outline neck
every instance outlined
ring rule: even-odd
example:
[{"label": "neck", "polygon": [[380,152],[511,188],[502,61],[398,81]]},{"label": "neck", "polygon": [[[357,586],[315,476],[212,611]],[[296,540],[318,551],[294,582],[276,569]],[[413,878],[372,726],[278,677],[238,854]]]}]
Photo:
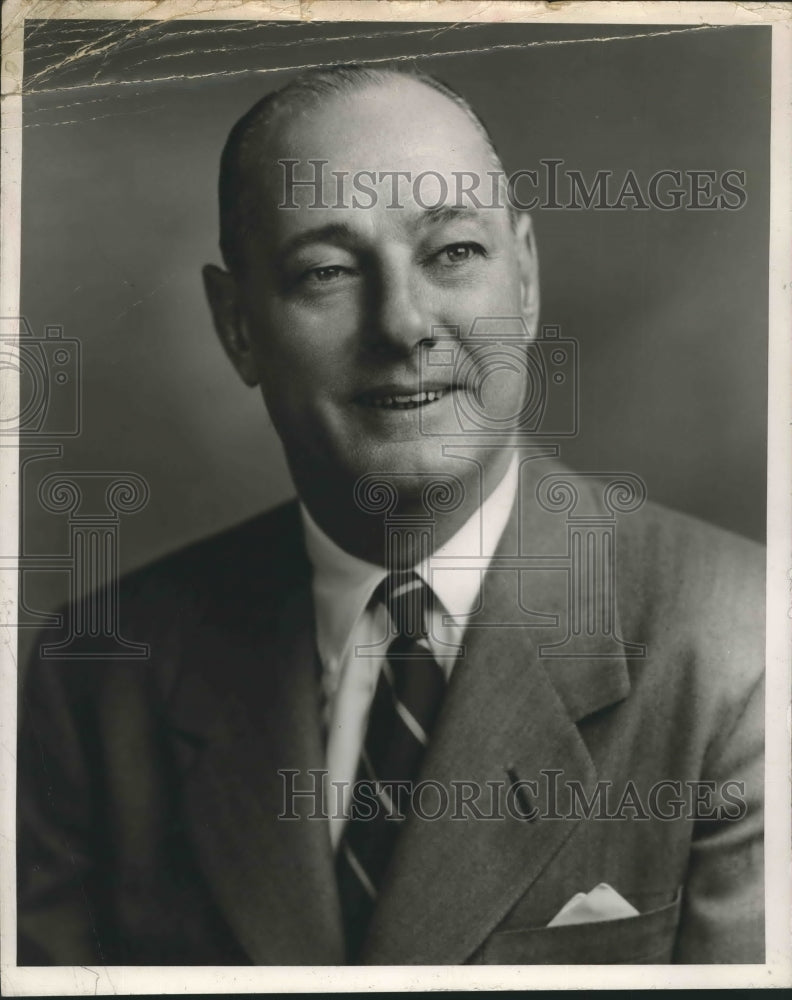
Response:
[{"label": "neck", "polygon": [[355,497],[350,486],[342,489],[312,477],[301,483],[295,475],[300,497],[317,525],[341,548],[360,559],[392,569],[404,569],[415,565],[453,537],[500,483],[509,467],[512,453],[505,453],[486,467],[477,463],[454,469],[454,477],[463,484],[459,496],[454,496],[445,489],[450,479],[438,474],[435,490],[427,489],[427,481],[412,489],[401,479],[397,480],[384,475],[373,483],[366,494]]}]

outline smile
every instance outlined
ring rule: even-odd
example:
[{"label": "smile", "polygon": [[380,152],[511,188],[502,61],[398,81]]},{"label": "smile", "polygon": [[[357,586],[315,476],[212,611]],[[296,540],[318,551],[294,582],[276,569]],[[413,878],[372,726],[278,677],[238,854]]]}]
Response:
[{"label": "smile", "polygon": [[408,394],[391,394],[373,393],[360,395],[357,400],[361,405],[385,409],[411,409],[427,405],[438,401],[450,391],[451,387],[444,389],[430,390]]}]

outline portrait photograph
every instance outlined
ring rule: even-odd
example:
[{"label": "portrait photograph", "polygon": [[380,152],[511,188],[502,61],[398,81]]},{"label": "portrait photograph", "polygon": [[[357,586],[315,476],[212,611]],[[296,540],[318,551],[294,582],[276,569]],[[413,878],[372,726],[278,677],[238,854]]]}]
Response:
[{"label": "portrait photograph", "polygon": [[486,988],[791,986],[789,852],[790,278],[790,10],[725,3],[457,4],[320,3],[50,3],[16,0],[3,10],[1,390],[3,660],[0,957],[7,996]]}]

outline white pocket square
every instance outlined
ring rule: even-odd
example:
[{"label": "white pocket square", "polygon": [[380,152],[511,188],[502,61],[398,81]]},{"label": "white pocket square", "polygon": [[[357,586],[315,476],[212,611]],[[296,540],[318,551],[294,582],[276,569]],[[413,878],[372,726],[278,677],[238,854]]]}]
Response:
[{"label": "white pocket square", "polygon": [[578,893],[567,902],[547,926],[551,927],[574,924],[606,921],[638,915],[638,910],[629,903],[607,883],[600,883],[588,893]]}]

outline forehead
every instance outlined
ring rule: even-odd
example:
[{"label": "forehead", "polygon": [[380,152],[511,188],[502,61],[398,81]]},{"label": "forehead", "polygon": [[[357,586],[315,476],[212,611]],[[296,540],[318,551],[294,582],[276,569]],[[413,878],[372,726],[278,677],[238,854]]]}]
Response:
[{"label": "forehead", "polygon": [[296,116],[282,134],[279,145],[297,155],[307,155],[310,150],[330,160],[337,169],[403,170],[486,169],[491,159],[491,154],[483,137],[465,111],[447,97],[418,80],[395,76],[383,82],[345,93],[337,94]]},{"label": "forehead", "polygon": [[[478,176],[482,190],[490,188],[492,181],[486,174],[497,166],[488,142],[466,112],[450,99],[415,79],[396,77],[346,93],[338,93],[293,111],[261,140],[267,144],[266,166],[257,167],[248,179],[258,211],[268,214],[284,201],[287,183],[291,200],[304,210],[313,205],[313,222],[317,222],[314,185],[291,183],[320,177],[324,203],[335,207],[328,209],[337,219],[340,212],[375,215],[393,200],[394,183],[398,185],[398,201],[408,215],[425,206],[415,204],[416,190],[420,199],[436,200],[443,189],[436,175],[447,179],[448,203],[452,203],[462,174]],[[276,211],[277,228],[294,229],[301,211]],[[357,184],[376,189],[375,205],[359,193]],[[319,170],[309,161],[323,161]],[[286,168],[283,161],[297,161]],[[394,180],[394,173],[406,175]]]}]

